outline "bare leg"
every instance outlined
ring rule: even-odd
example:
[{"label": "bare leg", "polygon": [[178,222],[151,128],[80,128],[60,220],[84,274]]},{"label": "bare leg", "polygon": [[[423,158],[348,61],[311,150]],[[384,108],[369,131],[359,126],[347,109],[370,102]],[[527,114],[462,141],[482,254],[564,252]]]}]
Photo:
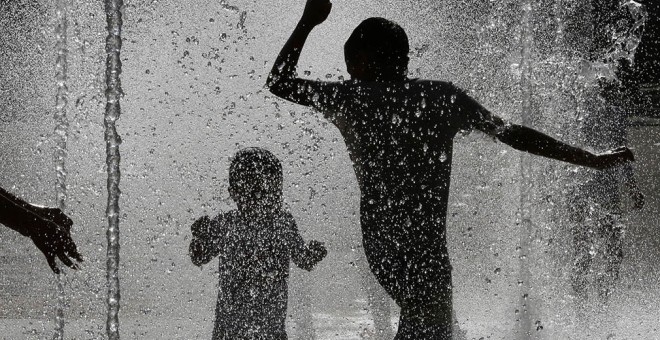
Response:
[{"label": "bare leg", "polygon": [[383,288],[378,283],[369,268],[366,258],[360,257],[356,259],[356,260],[360,274],[361,274],[363,286],[365,290],[369,310],[373,318],[376,335],[375,339],[384,340],[392,339],[394,335],[390,320],[391,320],[391,299]]},{"label": "bare leg", "polygon": [[613,214],[609,214],[601,221],[602,233],[601,237],[605,240],[603,245],[604,249],[603,255],[606,265],[605,271],[599,274],[597,278],[599,297],[606,302],[609,297],[619,277],[620,266],[623,259],[623,227],[619,224],[617,215]]},{"label": "bare leg", "polygon": [[572,273],[571,277],[572,287],[577,297],[582,301],[586,301],[588,296],[588,274],[590,270],[593,259],[592,254],[591,256],[593,242],[592,241],[592,231],[587,225],[579,224],[573,231],[573,239],[574,251]]},{"label": "bare leg", "polygon": [[452,308],[451,299],[447,299],[442,304],[438,303],[433,305],[420,306],[416,306],[409,308],[402,307],[398,331],[394,340],[452,340]]}]

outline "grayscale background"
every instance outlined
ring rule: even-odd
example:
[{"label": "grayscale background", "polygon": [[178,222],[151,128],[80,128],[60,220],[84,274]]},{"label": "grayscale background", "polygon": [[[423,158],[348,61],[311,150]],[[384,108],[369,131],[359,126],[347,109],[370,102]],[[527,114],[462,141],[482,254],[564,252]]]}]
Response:
[{"label": "grayscale background", "polygon": [[[210,339],[217,289],[216,260],[200,270],[189,261],[190,224],[201,215],[212,215],[233,207],[227,191],[228,159],[241,147],[258,146],[272,150],[284,165],[285,199],[305,238],[326,242],[330,255],[311,273],[291,269],[288,327],[291,339],[374,339],[373,312],[366,304],[365,286],[374,284],[365,268],[359,226],[359,192],[346,148],[338,131],[314,111],[278,100],[263,87],[274,59],[302,13],[304,0],[248,1],[244,0],[144,1],[125,1],[122,57],[122,115],[117,124],[121,140],[121,289],[120,332],[124,339]],[[577,318],[570,282],[571,254],[571,226],[566,217],[567,198],[580,170],[567,164],[535,158],[531,161],[533,250],[526,260],[520,260],[521,153],[476,132],[456,138],[448,222],[449,244],[454,273],[454,304],[458,326],[471,339],[513,339],[519,330],[521,263],[530,269],[530,305],[537,339],[658,339],[660,235],[658,231],[660,127],[630,127],[630,144],[636,155],[635,171],[648,203],[643,211],[623,214],[626,233],[621,279],[608,306],[593,302],[585,317]],[[521,25],[522,1],[335,0],[329,19],[312,33],[302,55],[298,72],[305,77],[334,80],[348,77],[343,60],[343,44],[356,24],[369,16],[382,16],[398,22],[408,33],[411,45],[410,76],[453,81],[498,115],[521,123]],[[100,1],[68,1],[68,103],[67,214],[76,222],[71,233],[85,259],[81,271],[65,270],[66,310],[65,339],[105,339],[106,182],[103,119],[105,100],[105,14]],[[53,1],[0,1],[0,186],[36,204],[53,205],[55,201],[53,153],[55,98],[55,6]],[[584,71],[583,62],[565,51],[582,48],[589,36],[586,6],[560,0],[534,1],[532,65],[533,126],[565,141],[582,146],[579,124],[595,93],[595,82]],[[0,339],[46,339],[52,337],[57,294],[55,277],[31,241],[6,228],[0,228]]]}]

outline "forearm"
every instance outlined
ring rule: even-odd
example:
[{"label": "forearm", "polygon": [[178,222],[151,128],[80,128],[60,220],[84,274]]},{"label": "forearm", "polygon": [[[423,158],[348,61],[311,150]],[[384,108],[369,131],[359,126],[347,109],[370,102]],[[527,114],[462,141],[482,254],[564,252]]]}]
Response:
[{"label": "forearm", "polygon": [[30,220],[36,219],[36,217],[31,209],[31,205],[0,187],[0,223],[20,233],[25,236],[29,236],[30,232],[28,228]]},{"label": "forearm", "polygon": [[587,151],[571,146],[533,129],[520,125],[510,124],[495,136],[504,143],[518,150],[566,162],[577,165],[595,168],[602,168],[599,164],[597,155]]},{"label": "forearm", "polygon": [[304,45],[313,27],[313,25],[307,23],[301,19],[280,52],[272,68],[267,81],[268,88],[275,94],[279,96],[285,95],[282,91],[287,79],[295,78],[295,71]]}]

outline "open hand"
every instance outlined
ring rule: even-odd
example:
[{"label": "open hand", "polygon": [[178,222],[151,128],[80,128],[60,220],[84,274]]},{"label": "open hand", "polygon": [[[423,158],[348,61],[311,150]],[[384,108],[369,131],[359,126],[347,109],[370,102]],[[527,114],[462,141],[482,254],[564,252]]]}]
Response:
[{"label": "open hand", "polygon": [[312,26],[316,26],[320,24],[326,20],[330,12],[332,7],[332,3],[328,0],[307,0],[306,4],[301,21]]},{"label": "open hand", "polygon": [[45,255],[47,262],[51,269],[55,274],[59,274],[60,271],[54,258],[58,258],[67,266],[74,269],[79,269],[78,264],[71,261],[74,259],[79,262],[83,261],[82,255],[78,251],[76,245],[71,237],[70,230],[73,223],[71,219],[63,213],[60,209],[34,206],[31,206],[34,218],[32,227],[30,229],[29,236],[40,251]]},{"label": "open hand", "polygon": [[626,163],[634,161],[634,156],[631,150],[626,147],[620,147],[597,155],[596,168],[601,169],[601,170],[625,164]]},{"label": "open hand", "polygon": [[193,237],[199,238],[203,238],[207,237],[210,233],[211,223],[209,216],[203,216],[195,221],[191,226],[191,230]]},{"label": "open hand", "polygon": [[323,243],[313,240],[309,242],[308,247],[310,256],[313,264],[320,262],[327,255],[327,251]]}]

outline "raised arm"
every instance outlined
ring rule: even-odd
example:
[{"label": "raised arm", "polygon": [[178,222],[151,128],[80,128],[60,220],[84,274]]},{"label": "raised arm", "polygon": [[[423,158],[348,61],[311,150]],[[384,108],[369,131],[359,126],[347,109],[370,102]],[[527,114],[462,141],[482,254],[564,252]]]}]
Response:
[{"label": "raised arm", "polygon": [[604,169],[634,161],[633,153],[627,147],[622,147],[599,154],[595,154],[590,152],[567,144],[531,128],[516,124],[509,123],[488,111],[475,100],[463,93],[458,93],[457,104],[468,111],[469,120],[468,124],[496,138],[502,142],[518,150],[541,156],[566,162],[577,165],[598,169]]},{"label": "raised arm", "polygon": [[322,82],[307,81],[296,77],[296,68],[304,45],[309,35],[314,27],[322,23],[329,15],[332,5],[329,0],[308,0],[301,18],[293,32],[281,50],[274,64],[268,77],[266,85],[272,93],[280,97],[302,105],[311,106],[313,102],[314,93],[322,91],[321,89],[314,89],[322,86]]},{"label": "raised arm", "polygon": [[193,236],[189,248],[189,254],[194,265],[200,266],[209,262],[220,253],[220,224],[218,219],[212,220],[207,216],[203,216],[194,222],[191,227],[191,231]]},{"label": "raised arm", "polygon": [[55,260],[57,256],[65,265],[78,270],[78,265],[71,260],[72,258],[82,263],[83,259],[71,237],[70,232],[73,221],[59,209],[37,206],[26,202],[0,187],[0,223],[30,238],[40,251],[44,254],[51,269],[57,275],[60,271]]}]

